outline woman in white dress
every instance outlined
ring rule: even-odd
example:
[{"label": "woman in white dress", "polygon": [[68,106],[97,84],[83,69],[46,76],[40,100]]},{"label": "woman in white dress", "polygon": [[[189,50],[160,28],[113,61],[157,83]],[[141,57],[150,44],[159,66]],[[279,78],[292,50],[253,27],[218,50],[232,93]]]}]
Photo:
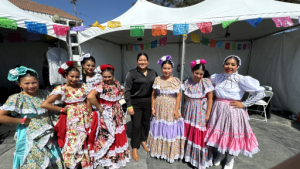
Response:
[{"label": "woman in white dress", "polygon": [[[245,107],[249,107],[264,97],[264,88],[260,86],[259,81],[249,76],[245,76],[238,74],[238,69],[241,65],[241,60],[238,56],[230,55],[223,61],[223,73],[219,74],[215,74],[211,76],[211,81],[215,87],[215,91],[217,98],[213,106],[209,122],[207,126],[207,133],[205,139],[208,146],[216,147],[218,150],[218,155],[214,161],[214,165],[218,166],[225,157],[226,151],[228,155],[224,169],[232,169],[234,162],[234,156],[236,156],[240,153],[250,157],[259,151],[257,139],[250,126],[248,113],[246,112]],[[245,92],[249,92],[253,95],[243,102],[241,100]]]}]

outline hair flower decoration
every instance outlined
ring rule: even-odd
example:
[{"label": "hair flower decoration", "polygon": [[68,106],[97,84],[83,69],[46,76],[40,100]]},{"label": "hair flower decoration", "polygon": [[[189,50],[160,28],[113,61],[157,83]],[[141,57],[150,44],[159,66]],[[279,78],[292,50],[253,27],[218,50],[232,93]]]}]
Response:
[{"label": "hair flower decoration", "polygon": [[65,70],[69,68],[70,67],[74,67],[74,62],[72,61],[67,61],[67,62],[62,64],[60,68],[58,69],[58,73],[61,74],[65,79],[65,75],[63,74],[65,74]]},{"label": "hair flower decoration", "polygon": [[100,66],[99,66],[95,69],[95,73],[96,72],[100,74],[102,72]]},{"label": "hair flower decoration", "polygon": [[203,64],[203,65],[207,64],[207,61],[203,59],[198,59],[194,61],[193,61],[190,63],[191,69],[192,72],[193,67],[197,65],[198,64]]},{"label": "hair flower decoration", "polygon": [[[173,58],[169,55],[165,55],[167,56],[164,56],[160,59],[159,59],[157,64],[162,65],[163,62],[167,60],[171,60]],[[173,62],[172,61],[172,63],[173,63]],[[174,67],[174,66],[173,65],[173,67]]]},{"label": "hair flower decoration", "polygon": [[83,61],[84,58],[89,58],[91,56],[90,53],[86,53],[88,54],[84,54],[83,56],[79,57],[79,60],[80,62]]},{"label": "hair flower decoration", "polygon": [[100,68],[103,73],[104,70],[105,72],[107,68],[109,68],[113,70],[114,71],[115,71],[114,67],[108,64],[103,64],[105,65],[101,65]]},{"label": "hair flower decoration", "polygon": [[35,73],[37,76],[38,78],[38,75],[36,71],[30,68],[28,68],[24,66],[19,66],[21,67],[16,67],[15,69],[11,69],[8,74],[8,80],[11,81],[17,81],[19,78],[19,76],[25,75],[28,70],[29,70]]}]

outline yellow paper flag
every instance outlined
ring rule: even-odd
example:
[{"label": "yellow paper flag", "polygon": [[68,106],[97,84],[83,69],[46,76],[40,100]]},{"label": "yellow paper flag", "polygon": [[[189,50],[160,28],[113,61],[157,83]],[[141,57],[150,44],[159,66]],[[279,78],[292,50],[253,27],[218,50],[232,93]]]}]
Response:
[{"label": "yellow paper flag", "polygon": [[109,28],[114,28],[121,27],[121,22],[117,21],[109,21],[108,20],[107,25]]},{"label": "yellow paper flag", "polygon": [[46,34],[46,39],[56,39],[54,37],[47,35]]},{"label": "yellow paper flag", "polygon": [[94,27],[98,27],[102,29],[103,30],[105,30],[106,26],[102,26],[102,25],[97,22],[99,21],[95,21],[95,23],[91,26]]},{"label": "yellow paper flag", "polygon": [[191,33],[191,40],[196,43],[200,43],[200,39],[198,34]]}]

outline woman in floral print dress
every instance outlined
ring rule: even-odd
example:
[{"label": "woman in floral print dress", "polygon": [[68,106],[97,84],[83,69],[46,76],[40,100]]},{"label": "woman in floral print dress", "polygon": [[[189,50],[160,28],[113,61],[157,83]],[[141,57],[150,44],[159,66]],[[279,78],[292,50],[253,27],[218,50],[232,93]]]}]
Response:
[{"label": "woman in floral print dress", "polygon": [[161,58],[158,63],[162,68],[163,76],[156,77],[153,85],[152,100],[152,115],[154,116],[151,121],[150,130],[147,143],[149,147],[151,157],[155,157],[165,159],[172,164],[176,159],[182,159],[184,154],[184,124],[183,119],[180,115],[179,110],[179,106],[181,98],[180,91],[180,81],[177,77],[172,77],[171,73],[175,64],[171,60],[171,56],[168,55]]},{"label": "woman in floral print dress", "polygon": [[[11,81],[16,81],[23,91],[14,95],[10,96],[4,105],[0,107],[0,123],[9,123],[18,124],[16,131],[16,147],[14,155],[13,169],[20,169],[18,168],[27,169],[38,168],[42,169],[49,168],[57,168],[61,169],[64,168],[64,164],[62,163],[60,150],[54,136],[54,130],[47,110],[40,107],[40,105],[47,97],[49,93],[46,91],[38,89],[39,85],[38,76],[37,72],[32,69],[21,66],[11,70],[7,78]],[[13,115],[20,114],[22,119],[6,116],[10,111]]]},{"label": "woman in floral print dress", "polygon": [[205,67],[206,61],[203,59],[199,60],[191,61],[191,70],[193,74],[193,77],[186,80],[183,87],[185,91],[184,93],[186,100],[184,107],[183,115],[185,127],[185,136],[186,140],[185,155],[185,161],[190,163],[199,169],[204,169],[212,165],[212,157],[213,159],[211,148],[207,147],[204,141],[206,134],[206,125],[209,119],[213,101],[213,92],[214,88],[210,80],[205,77]]},{"label": "woman in floral print dress", "polygon": [[[79,79],[79,70],[75,67],[73,62],[69,61],[61,66],[59,70],[60,74],[67,79],[67,84],[58,86],[51,92],[49,97],[45,101],[42,105],[43,108],[54,111],[60,111],[61,115],[59,120],[55,127],[58,137],[59,144],[62,149],[63,158],[65,163],[65,166],[71,169],[76,168],[81,165],[82,169],[89,169],[93,168],[89,153],[87,138],[91,125],[91,110],[91,106],[86,101],[86,93],[88,89],[87,85],[83,83],[78,83]],[[52,104],[55,100],[59,100],[60,98],[66,106],[65,108],[58,107]]]},{"label": "woman in floral print dress", "polygon": [[[90,136],[90,146],[93,153],[91,153],[94,159],[94,167],[96,168],[97,165],[102,165],[100,166],[113,169],[118,168],[126,165],[126,164],[130,159],[130,153],[126,135],[126,127],[127,129],[124,113],[119,102],[119,101],[124,93],[124,89],[119,83],[118,81],[114,80],[114,68],[110,65],[101,65],[101,69],[102,73],[103,81],[95,85],[88,95],[88,98],[92,105],[94,105],[97,109],[93,115],[93,119]],[[93,139],[95,141],[93,144]],[[98,116],[98,118],[94,117]]]}]

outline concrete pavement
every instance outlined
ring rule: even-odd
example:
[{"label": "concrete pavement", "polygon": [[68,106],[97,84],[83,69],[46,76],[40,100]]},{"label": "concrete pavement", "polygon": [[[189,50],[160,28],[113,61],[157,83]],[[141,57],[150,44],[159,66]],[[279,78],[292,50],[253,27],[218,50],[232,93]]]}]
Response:
[{"label": "concrete pavement", "polygon": [[[250,121],[251,126],[258,140],[260,151],[251,158],[241,155],[235,158],[235,162],[234,169],[267,169],[299,153],[300,153],[300,123],[294,122],[279,113],[273,112],[272,118],[266,122],[251,120]],[[171,169],[194,168],[183,161],[177,161],[172,164],[167,163],[166,161],[150,157],[149,153],[146,153],[142,147],[138,150],[140,158],[141,159],[137,162],[132,159],[127,165],[126,168],[135,169]],[[0,127],[0,159],[1,169],[12,169],[14,147],[15,143],[13,139],[16,125],[7,125],[2,124]],[[130,141],[131,122],[129,116],[127,116],[127,124],[128,128],[127,133],[129,143]],[[217,167],[213,166],[209,169],[222,169],[221,165]],[[256,114],[249,117],[257,116]]]}]

